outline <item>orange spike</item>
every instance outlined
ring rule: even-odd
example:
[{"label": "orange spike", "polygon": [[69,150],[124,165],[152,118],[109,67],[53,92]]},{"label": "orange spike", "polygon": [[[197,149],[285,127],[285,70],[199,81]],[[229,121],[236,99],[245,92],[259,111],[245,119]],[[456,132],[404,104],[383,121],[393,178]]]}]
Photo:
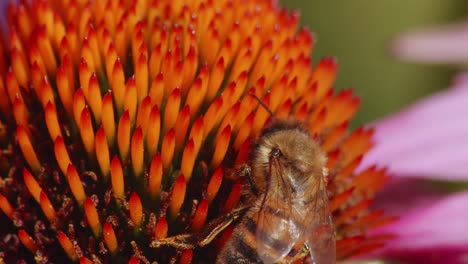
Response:
[{"label": "orange spike", "polygon": [[147,53],[145,53],[147,52],[141,53],[135,66],[135,73],[136,87],[138,87],[138,92],[137,90],[138,97],[138,101],[141,102],[142,101],[144,97],[148,95],[148,86],[149,82],[148,69],[148,64]]},{"label": "orange spike", "polygon": [[17,8],[17,12],[18,12],[16,15],[18,28],[19,32],[26,38],[29,38],[35,26],[35,22],[33,18],[29,13],[29,11],[24,4],[20,4]]},{"label": "orange spike", "polygon": [[57,136],[62,136],[59,123],[58,121],[57,114],[55,106],[50,102],[48,102],[45,109],[45,119],[48,130],[52,140],[55,140]]},{"label": "orange spike", "polygon": [[161,217],[157,223],[155,228],[154,231],[154,235],[156,239],[163,239],[167,237],[168,229],[168,223],[165,217]]},{"label": "orange spike", "polygon": [[220,165],[224,158],[226,153],[229,146],[231,135],[231,125],[226,125],[228,126],[224,127],[219,137],[217,138],[216,143],[215,149],[212,158],[211,163],[210,163],[212,167],[217,167]]},{"label": "orange spike", "polygon": [[115,61],[115,62],[112,73],[111,84],[111,88],[115,105],[116,108],[118,113],[119,113],[123,112],[123,108],[125,95],[125,80],[123,68],[119,58]]},{"label": "orange spike", "polygon": [[130,131],[131,127],[130,120],[130,116],[128,111],[125,111],[121,117],[118,126],[117,136],[117,140],[120,156],[122,160],[126,160],[128,157],[130,145]]},{"label": "orange spike", "polygon": [[15,78],[21,87],[28,87],[27,82],[29,81],[30,71],[29,64],[26,59],[24,52],[19,49],[15,46],[12,46],[11,53],[11,64],[12,68],[11,70],[15,77]]},{"label": "orange spike", "polygon": [[48,220],[48,221],[52,223],[55,220],[56,216],[56,212],[47,195],[42,191],[40,193],[40,199],[39,203],[41,207],[44,214]]},{"label": "orange spike", "polygon": [[47,73],[51,76],[55,74],[57,66],[56,57],[55,59],[54,51],[51,44],[50,40],[48,39],[47,32],[45,27],[40,27],[38,31],[37,38],[37,44],[42,57],[44,60],[47,69]]},{"label": "orange spike", "polygon": [[373,203],[373,199],[369,199],[360,202],[357,204],[346,209],[338,216],[334,218],[334,222],[336,226],[338,226],[342,224],[347,220],[356,216],[365,210]]},{"label": "orange spike", "polygon": [[54,94],[54,93],[49,81],[48,81],[47,77],[44,77],[41,83],[39,90],[39,97],[40,97],[43,108],[45,108],[45,107],[48,102],[55,103]]},{"label": "orange spike", "polygon": [[179,263],[182,264],[190,264],[192,261],[193,253],[192,249],[187,249],[183,251],[181,256],[179,260]]},{"label": "orange spike", "polygon": [[158,152],[153,158],[150,165],[149,174],[149,179],[148,188],[152,199],[155,199],[157,194],[158,194],[161,184],[162,177],[163,171],[162,162],[160,154]]},{"label": "orange spike", "polygon": [[79,69],[79,79],[81,87],[83,91],[84,96],[88,99],[90,99],[89,94],[89,85],[90,79],[93,73],[93,70],[89,67],[89,63],[83,57],[80,62]]},{"label": "orange spike", "polygon": [[33,238],[23,229],[19,229],[18,232],[18,236],[23,245],[30,251],[33,253],[35,253],[37,249],[36,243],[35,242]]},{"label": "orange spike", "polygon": [[97,158],[100,169],[102,173],[102,176],[107,180],[109,175],[110,163],[110,156],[108,143],[106,137],[105,131],[103,127],[100,127],[96,133],[95,144],[95,149],[96,151],[95,155]]},{"label": "orange spike", "polygon": [[206,97],[207,101],[211,101],[216,95],[221,87],[222,82],[224,78],[225,70],[225,66],[224,59],[225,58],[221,57],[214,66],[211,72],[208,87],[207,93]]},{"label": "orange spike", "polygon": [[111,172],[111,183],[114,196],[120,199],[124,199],[124,178],[123,169],[120,161],[117,155],[115,155],[112,160],[111,163],[110,174]]},{"label": "orange spike", "polygon": [[211,130],[216,124],[216,120],[218,120],[218,117],[223,106],[223,98],[220,96],[214,100],[208,108],[205,114],[205,120],[210,121],[205,123],[204,130],[204,136],[205,136],[211,132]]},{"label": "orange spike", "polygon": [[64,63],[71,64],[67,56],[63,59],[62,66],[58,67],[56,78],[57,90],[61,101],[68,115],[71,116],[73,115],[73,95],[74,91],[73,80],[70,80],[64,68],[69,66]]},{"label": "orange spike", "polygon": [[39,203],[40,203],[40,195],[42,191],[42,190],[38,183],[34,177],[27,169],[23,169],[23,179],[28,190],[34,199]]},{"label": "orange spike", "polygon": [[86,197],[82,182],[76,169],[73,164],[69,164],[67,168],[66,178],[67,178],[69,186],[79,206],[82,206]]},{"label": "orange spike", "polygon": [[341,207],[347,202],[349,197],[353,194],[354,188],[355,187],[351,188],[350,188],[342,192],[330,199],[330,204],[329,202],[330,210],[332,213]]},{"label": "orange spike", "polygon": [[206,45],[201,45],[200,48],[201,58],[209,64],[210,66],[214,64],[215,57],[221,45],[220,46],[220,41],[218,31],[215,26],[214,24],[210,24],[210,25],[206,31],[201,31],[205,33],[201,36],[201,43],[206,43]]},{"label": "orange spike", "polygon": [[229,102],[228,106],[229,105],[230,106],[237,102],[245,91],[248,77],[249,77],[249,75],[247,71],[244,71],[240,73],[233,82],[235,82],[235,88],[233,93],[232,96],[231,96],[227,98]]},{"label": "orange spike", "polygon": [[194,153],[198,153],[200,149],[203,142],[204,132],[205,134],[204,123],[204,118],[203,116],[199,116],[195,122],[193,123],[189,136],[189,138],[193,139],[195,148]]},{"label": "orange spike", "polygon": [[6,85],[10,102],[11,103],[13,103],[17,95],[23,101],[24,101],[22,97],[22,96],[18,82],[14,73],[9,70],[6,77]]},{"label": "orange spike", "polygon": [[87,98],[94,117],[97,124],[101,123],[102,104],[101,89],[99,85],[99,81],[95,73],[93,73],[89,79],[88,96]]},{"label": "orange spike", "polygon": [[176,180],[173,185],[172,194],[171,192],[170,206],[169,204],[170,215],[172,219],[175,219],[179,213],[180,209],[182,206],[184,202],[186,191],[186,181],[184,175],[180,175]]},{"label": "orange spike", "polygon": [[362,155],[366,152],[372,147],[371,139],[373,132],[372,128],[367,130],[363,128],[360,128],[356,130],[346,138],[345,138],[340,146],[340,148],[343,152],[344,157],[343,164],[347,164],[353,160],[357,157]]},{"label": "orange spike", "polygon": [[9,219],[10,217],[10,220],[13,220],[14,212],[15,211],[13,207],[10,203],[6,197],[1,194],[0,195],[0,208]]},{"label": "orange spike", "polygon": [[208,203],[211,203],[216,196],[222,183],[223,177],[223,171],[222,167],[220,167],[216,169],[211,178],[208,184],[207,189],[206,200],[207,198]]},{"label": "orange spike", "polygon": [[338,181],[341,180],[348,178],[355,170],[359,165],[361,162],[363,158],[363,156],[359,156],[356,158],[351,162],[342,168],[338,171],[334,178],[334,180]]},{"label": "orange spike", "polygon": [[69,258],[70,260],[75,261],[77,260],[77,257],[73,243],[68,237],[66,234],[61,231],[58,231],[57,233],[57,237],[60,244]]},{"label": "orange spike", "polygon": [[54,143],[54,150],[56,159],[59,166],[63,174],[66,175],[67,169],[68,166],[71,162],[65,143],[62,137],[57,137]]},{"label": "orange spike", "polygon": [[166,134],[162,140],[161,155],[164,169],[169,169],[173,159],[175,150],[175,132],[173,128],[171,128]]},{"label": "orange spike", "polygon": [[41,55],[39,48],[36,42],[32,42],[28,48],[29,58],[30,63],[36,66],[38,66],[33,69],[31,69],[31,75],[33,75],[33,81],[35,80],[37,81],[39,76],[43,77],[47,75],[47,68],[43,58]]},{"label": "orange spike", "polygon": [[337,164],[341,155],[341,152],[338,150],[336,150],[329,153],[328,152],[326,166],[329,170],[330,169],[334,168]]},{"label": "orange spike", "polygon": [[92,230],[95,237],[100,237],[102,230],[102,228],[100,222],[98,213],[95,206],[93,202],[90,198],[86,198],[85,202],[84,203],[84,209],[86,218],[89,225]]},{"label": "orange spike", "polygon": [[138,110],[137,116],[136,127],[141,127],[141,128],[143,132],[143,137],[147,137],[146,136],[151,110],[151,100],[150,96],[146,96],[142,101]]},{"label": "orange spike", "polygon": [[164,76],[161,72],[153,79],[150,90],[149,95],[151,98],[152,105],[161,105],[162,102],[164,97],[165,92],[164,85]]},{"label": "orange spike", "polygon": [[276,112],[275,115],[277,118],[287,118],[289,115],[291,111],[293,104],[292,100],[293,99],[289,98],[283,102],[279,107]]},{"label": "orange spike", "polygon": [[104,96],[103,100],[102,109],[102,115],[104,118],[102,119],[102,123],[106,136],[107,142],[109,146],[113,146],[114,145],[115,137],[115,123],[113,105],[111,92],[107,92]]},{"label": "orange spike", "polygon": [[198,78],[197,78],[192,85],[188,91],[188,95],[186,99],[186,106],[188,106],[191,110],[191,116],[193,117],[198,111],[203,101],[203,96],[206,91],[207,90],[202,90],[204,86],[202,84],[202,79]]},{"label": "orange spike", "polygon": [[182,146],[184,142],[187,135],[187,131],[190,123],[190,108],[187,104],[185,107],[183,107],[179,114],[177,118],[175,129],[176,145],[179,150]]},{"label": "orange spike", "polygon": [[110,42],[106,49],[105,47],[105,60],[106,70],[107,76],[112,76],[115,63],[118,58],[118,56],[114,45],[113,42]]},{"label": "orange spike", "polygon": [[181,168],[181,173],[186,176],[186,181],[189,181],[192,175],[193,170],[195,162],[197,155],[198,154],[194,152],[194,148],[195,148],[193,139],[191,138],[187,143],[184,148],[182,157]]},{"label": "orange spike", "polygon": [[149,156],[154,156],[157,151],[158,147],[159,140],[160,134],[160,113],[158,105],[156,105],[152,107],[148,123],[148,125],[146,143],[147,148]]},{"label": "orange spike", "polygon": [[82,112],[79,124],[79,127],[82,141],[86,151],[88,155],[89,158],[94,157],[95,151],[95,142],[94,140],[95,138],[93,126],[90,112],[88,107],[85,107]]},{"label": "orange spike", "polygon": [[185,57],[184,64],[183,63],[184,68],[183,70],[184,74],[183,81],[181,86],[184,92],[184,94],[187,94],[187,90],[190,85],[193,81],[194,80],[197,69],[198,63],[198,56],[195,45],[191,45],[188,52],[187,56]]},{"label": "orange spike", "polygon": [[225,213],[230,212],[238,205],[241,194],[242,189],[242,185],[240,181],[237,181],[233,186],[231,189],[231,191],[224,205],[223,210]]},{"label": "orange spike", "polygon": [[80,264],[93,264],[93,262],[87,258],[83,256],[79,258],[79,260]]},{"label": "orange spike", "polygon": [[173,89],[168,98],[166,103],[166,107],[164,112],[163,131],[166,132],[176,124],[176,121],[179,114],[180,104],[181,100],[181,96],[180,89],[176,88],[174,89]]},{"label": "orange spike", "polygon": [[103,228],[103,235],[104,241],[111,254],[115,254],[117,250],[118,246],[118,244],[116,236],[113,228],[111,223],[109,222],[105,222]]},{"label": "orange spike", "polygon": [[238,132],[233,144],[234,148],[235,149],[239,150],[244,141],[249,138],[253,124],[255,113],[252,111],[250,115],[248,115],[246,119],[241,125]]},{"label": "orange spike", "polygon": [[130,121],[132,124],[135,122],[137,107],[138,104],[137,89],[134,75],[133,77],[132,75],[127,82],[125,89],[124,110],[128,112],[129,113]]},{"label": "orange spike", "polygon": [[317,83],[317,99],[321,100],[320,99],[328,92],[336,78],[337,66],[337,61],[333,58],[323,58],[319,63],[312,72],[309,83],[314,84],[312,83]]},{"label": "orange spike", "polygon": [[191,230],[195,232],[197,232],[201,231],[204,226],[207,217],[208,211],[208,202],[205,198],[200,203],[195,212],[192,219],[191,226]]},{"label": "orange spike", "polygon": [[[160,68],[162,57],[162,46],[160,42],[157,46],[155,46],[151,53],[149,63],[149,76],[152,78],[154,78],[160,70]],[[153,36],[157,35],[158,34],[153,34]]]},{"label": "orange spike", "polygon": [[[229,124],[234,132],[238,129],[235,126],[237,122],[241,123],[236,119],[240,117],[239,116],[240,108],[241,104],[242,103],[238,102],[231,107],[223,119],[219,128],[223,128],[227,126]],[[217,133],[216,134],[216,140],[219,139],[220,133],[221,135],[222,130],[218,129]]]},{"label": "orange spike", "polygon": [[332,150],[343,136],[346,131],[348,126],[348,122],[344,122],[339,126],[333,129],[327,136],[322,144],[322,147],[325,152],[328,152]]},{"label": "orange spike", "polygon": [[28,164],[34,172],[38,172],[41,168],[41,164],[36,154],[31,141],[24,126],[22,125],[18,125],[16,129],[16,135],[18,143],[23,154],[23,156],[26,160]]},{"label": "orange spike", "polygon": [[92,72],[95,72],[96,70],[95,60],[93,57],[93,55],[90,46],[89,39],[86,37],[85,37],[82,42],[81,53],[82,58],[81,59],[86,62],[88,70]]},{"label": "orange spike", "polygon": [[316,117],[316,118],[309,123],[309,129],[312,135],[319,135],[323,131],[325,123],[325,118],[326,120],[327,113],[326,109],[322,109],[322,110]]},{"label": "orange spike", "polygon": [[[253,124],[253,126],[251,130],[251,136],[255,136],[260,132],[267,120],[270,116],[269,112],[263,107],[262,106],[258,106],[254,119]],[[263,97],[262,102],[268,107],[269,105],[270,97],[270,93],[268,93]]]},{"label": "orange spike", "polygon": [[141,176],[143,172],[144,160],[144,148],[143,133],[141,127],[138,127],[134,132],[133,137],[132,135],[131,152],[132,165],[134,174],[136,177]]},{"label": "orange spike", "polygon": [[81,116],[82,113],[84,108],[86,107],[86,104],[83,90],[81,89],[77,89],[74,95],[73,102],[73,110],[75,122],[78,126],[80,124]]},{"label": "orange spike", "polygon": [[129,207],[130,217],[137,229],[138,228],[139,228],[143,220],[143,211],[142,204],[140,198],[136,192],[132,192],[129,202]]}]

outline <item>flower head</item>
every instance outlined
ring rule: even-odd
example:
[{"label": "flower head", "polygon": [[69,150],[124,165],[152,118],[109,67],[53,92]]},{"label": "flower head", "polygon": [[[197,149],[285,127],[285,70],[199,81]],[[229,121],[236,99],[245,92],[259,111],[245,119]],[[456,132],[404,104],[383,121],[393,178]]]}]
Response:
[{"label": "flower head", "polygon": [[349,89],[335,95],[331,86],[335,78],[337,66],[334,59],[325,58],[311,69],[310,53],[314,43],[314,36],[306,29],[298,29],[298,16],[279,7],[272,1],[195,1],[185,4],[180,1],[32,1],[8,6],[8,45],[1,47],[6,58],[0,60],[1,120],[7,130],[3,135],[2,175],[0,189],[0,215],[8,224],[0,229],[3,258],[7,260],[30,260],[59,262],[70,259],[82,262],[139,261],[202,261],[210,257],[223,240],[206,247],[179,251],[172,248],[155,249],[150,247],[152,241],[177,234],[200,231],[209,221],[234,209],[240,199],[241,182],[228,179],[228,169],[247,162],[250,145],[271,116],[250,94],[257,96],[279,118],[293,117],[303,122],[328,155],[330,205],[337,233],[337,257],[341,259],[369,252],[382,245],[387,235],[368,236],[368,230],[392,221],[381,212],[368,210],[375,193],[388,179],[385,170],[372,166],[359,173],[354,172],[371,143],[372,130],[362,128],[348,134],[347,125],[360,103]]}]

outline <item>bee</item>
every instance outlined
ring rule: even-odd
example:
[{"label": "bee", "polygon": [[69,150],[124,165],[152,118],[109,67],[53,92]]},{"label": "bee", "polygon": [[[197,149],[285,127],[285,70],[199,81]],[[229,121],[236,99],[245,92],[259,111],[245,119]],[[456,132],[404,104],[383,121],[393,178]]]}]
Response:
[{"label": "bee", "polygon": [[295,246],[304,246],[309,251],[311,260],[316,264],[336,263],[335,242],[335,233],[330,211],[325,182],[326,172],[325,166],[326,158],[318,143],[312,139],[309,133],[299,122],[292,120],[274,120],[271,125],[264,129],[251,152],[248,165],[243,167],[242,172],[249,182],[250,191],[239,208],[248,208],[218,257],[216,263],[263,263],[292,262],[287,260],[288,255],[295,255]]},{"label": "bee", "polygon": [[[215,219],[199,235],[184,234],[153,242],[151,247],[159,247],[163,245],[172,246],[183,249],[193,248],[197,245],[202,247],[208,244],[229,225],[238,219],[239,222],[217,258],[216,263],[291,263],[310,254],[308,261],[317,264],[332,264],[336,262],[336,250],[335,231],[329,206],[326,184],[327,171],[325,165],[326,157],[319,145],[301,123],[292,119],[284,120],[273,119],[269,126],[263,129],[251,151],[248,163],[238,168],[233,174],[246,180],[242,201],[238,207],[230,213]],[[273,115],[265,105],[257,98],[260,104]]]}]

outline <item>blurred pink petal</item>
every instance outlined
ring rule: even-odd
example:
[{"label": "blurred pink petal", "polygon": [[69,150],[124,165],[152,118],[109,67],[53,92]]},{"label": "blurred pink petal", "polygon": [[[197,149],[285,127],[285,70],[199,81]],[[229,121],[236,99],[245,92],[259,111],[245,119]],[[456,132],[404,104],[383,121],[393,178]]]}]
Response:
[{"label": "blurred pink petal", "polygon": [[396,38],[392,46],[392,52],[398,57],[409,61],[437,63],[466,63],[468,60],[468,51],[467,47],[468,39],[468,21],[464,21],[457,24],[420,29],[413,30],[402,34]]},{"label": "blurred pink petal", "polygon": [[[399,220],[374,231],[377,234],[393,233],[398,237],[389,241],[378,255],[394,258],[403,258],[407,260],[412,259],[412,263],[468,263],[466,257],[468,253],[468,221],[467,217],[468,207],[468,192],[457,193],[430,205],[412,209],[412,211],[400,216]],[[445,255],[453,257],[449,262]]]},{"label": "blurred pink petal", "polygon": [[389,167],[389,171],[397,177],[406,176],[430,178],[448,180],[468,180],[468,83],[460,81],[468,79],[465,74],[456,79],[454,88],[437,93],[414,104],[401,112],[384,119],[375,124],[375,146],[365,157],[362,163],[361,168],[376,164]]},{"label": "blurred pink petal", "polygon": [[404,215],[416,208],[422,208],[430,206],[437,201],[447,195],[447,190],[443,190],[439,184],[419,178],[409,178],[393,177],[376,195],[373,207],[380,209],[384,209],[387,215],[395,216]]}]

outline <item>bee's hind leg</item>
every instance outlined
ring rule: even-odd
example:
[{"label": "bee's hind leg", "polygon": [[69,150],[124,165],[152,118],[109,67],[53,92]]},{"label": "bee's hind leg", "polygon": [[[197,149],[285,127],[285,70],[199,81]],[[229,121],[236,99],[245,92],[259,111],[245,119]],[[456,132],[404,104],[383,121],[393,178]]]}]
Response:
[{"label": "bee's hind leg", "polygon": [[207,225],[202,232],[198,233],[186,234],[182,234],[162,239],[155,239],[151,242],[150,246],[154,248],[158,248],[164,246],[168,246],[173,247],[179,249],[192,249],[198,246],[203,247],[209,244],[224,230],[234,221],[244,214],[248,208],[246,207],[240,207],[235,209],[231,212],[225,215],[216,218]]}]

